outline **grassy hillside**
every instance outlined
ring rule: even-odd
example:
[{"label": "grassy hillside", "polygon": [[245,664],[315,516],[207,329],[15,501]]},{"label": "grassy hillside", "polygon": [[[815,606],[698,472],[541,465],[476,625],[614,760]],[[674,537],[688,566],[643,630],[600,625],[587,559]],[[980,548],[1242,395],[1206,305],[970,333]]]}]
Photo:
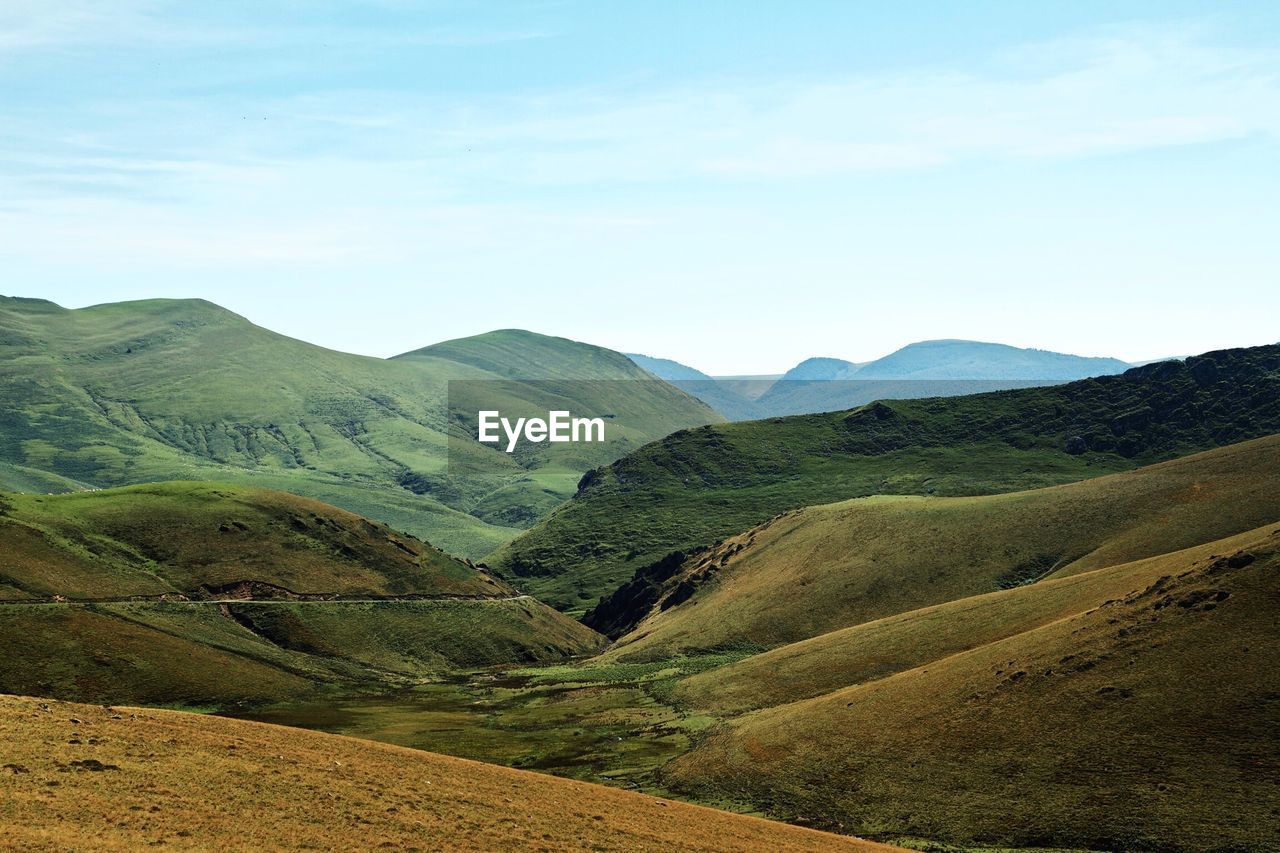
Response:
[{"label": "grassy hillside", "polygon": [[760,417],[761,413],[755,403],[751,391],[743,387],[745,383],[715,378],[673,360],[632,353],[627,353],[628,357],[646,371],[701,400],[728,420],[744,420]]},{"label": "grassy hillside", "polygon": [[96,601],[134,596],[216,598],[245,582],[279,588],[273,596],[300,595],[358,597],[423,595],[496,596],[513,594],[507,585],[415,538],[332,506],[284,493],[248,487],[205,483],[160,483],[109,490],[50,496],[0,493],[0,600],[46,600],[55,596]]},{"label": "grassy hillside", "polygon": [[[1044,489],[982,497],[875,497],[807,508],[787,514],[688,558],[658,589],[648,608],[636,608],[636,590],[626,585],[584,621],[601,631],[615,626],[621,611],[642,620],[610,650],[611,657],[660,657],[689,650],[738,646],[773,647],[853,625],[973,595],[1148,557],[1223,538],[1280,518],[1280,436],[1271,436],[1127,472]],[[642,592],[654,587],[648,578],[640,579]]]},{"label": "grassy hillside", "polygon": [[605,787],[360,740],[257,723],[174,712],[75,705],[8,696],[0,698],[0,731],[7,746],[0,784],[4,818],[0,823],[0,845],[31,850],[83,845],[90,838],[98,849],[129,850],[157,843],[187,848],[247,849],[396,847],[400,848],[606,850],[879,850],[879,845]]},{"label": "grassy hillside", "polygon": [[[809,649],[839,656],[852,686],[746,715],[714,732],[698,749],[666,766],[666,779],[687,793],[754,804],[772,814],[877,837],[913,836],[963,843],[1118,850],[1259,850],[1280,847],[1280,789],[1271,784],[1280,752],[1280,671],[1271,664],[1280,654],[1275,614],[1280,611],[1280,524],[1204,548],[1175,553],[1127,570],[1132,589],[1095,605],[1086,594],[1075,603],[1088,608],[1057,620],[1023,607],[1041,587],[1001,594],[998,607],[968,600],[872,625]],[[969,609],[977,607],[1015,633],[986,642],[989,626]],[[1121,577],[1119,569],[1095,572],[1094,598]],[[894,625],[908,625],[912,640],[893,642]],[[722,694],[740,708],[744,692]],[[934,632],[955,632],[950,641],[934,639]],[[1061,582],[1047,588],[1056,596],[1068,588]],[[1063,581],[1091,584],[1083,574]],[[883,660],[871,644],[884,641]]]},{"label": "grassy hillside", "polygon": [[153,602],[82,604],[0,604],[0,640],[8,651],[0,662],[0,692],[26,693],[72,700],[227,709],[369,691],[386,692],[464,669],[505,664],[554,661],[599,650],[600,638],[584,627],[532,599],[349,602]]},{"label": "grassy hillside", "polygon": [[494,553],[489,560],[508,579],[556,606],[580,613],[642,568],[676,551],[705,546],[797,507],[877,494],[981,495],[1035,488],[1084,479],[1280,431],[1280,346],[1218,352],[1057,386],[951,398],[874,403],[851,411],[709,426],[678,432],[587,476],[577,496],[530,531]]},{"label": "grassy hillside", "polygon": [[1148,558],[959,599],[866,622],[782,646],[684,679],[674,693],[689,706],[722,715],[732,715],[823,695],[845,687],[881,679],[1090,610],[1150,586],[1176,566],[1203,560],[1211,561],[1253,545],[1259,539],[1256,529],[1239,535]]},{"label": "grassy hillside", "polygon": [[85,484],[52,473],[7,462],[0,462],[0,491],[17,492],[31,492],[45,494],[53,494],[84,490],[91,488]]},{"label": "grassy hillside", "polygon": [[[234,481],[290,491],[330,502],[429,538],[452,552],[480,556],[573,492],[582,470],[675,429],[717,419],[705,406],[649,377],[621,355],[565,340],[515,332],[493,333],[464,345],[459,341],[427,357],[384,360],[335,352],[273,333],[202,300],[151,300],[68,310],[42,300],[0,297],[0,392],[7,404],[0,412],[0,461],[102,487],[175,479]],[[592,446],[577,470],[538,477],[538,459],[526,466],[497,449],[471,441],[451,419],[447,407],[448,380],[510,380],[513,363],[528,375],[557,376],[567,363],[585,366],[580,374],[606,380],[647,378],[645,382],[604,384],[595,403],[612,409],[617,392],[650,394],[638,405],[649,417],[618,447]],[[541,407],[546,394],[532,394]],[[450,461],[463,476],[451,476]]]},{"label": "grassy hillside", "polygon": [[470,565],[408,535],[316,501],[255,488],[199,483],[161,483],[110,490],[52,496],[0,494],[0,640],[9,652],[0,664],[0,690],[74,699],[222,707],[309,695],[331,687],[365,688],[394,685],[460,668],[561,659],[598,650],[600,636]]}]

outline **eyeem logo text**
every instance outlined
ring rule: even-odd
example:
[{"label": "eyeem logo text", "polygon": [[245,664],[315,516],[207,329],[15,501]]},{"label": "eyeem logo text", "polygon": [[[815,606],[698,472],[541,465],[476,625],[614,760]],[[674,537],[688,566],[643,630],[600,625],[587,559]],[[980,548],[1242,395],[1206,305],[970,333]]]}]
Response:
[{"label": "eyeem logo text", "polygon": [[509,453],[513,452],[520,438],[535,443],[544,441],[555,442],[604,442],[604,418],[573,418],[568,411],[550,411],[546,420],[539,418],[519,418],[513,423],[496,411],[478,411],[478,440],[483,443],[500,443],[502,439],[498,432],[499,427],[505,433],[507,444],[505,450]]}]

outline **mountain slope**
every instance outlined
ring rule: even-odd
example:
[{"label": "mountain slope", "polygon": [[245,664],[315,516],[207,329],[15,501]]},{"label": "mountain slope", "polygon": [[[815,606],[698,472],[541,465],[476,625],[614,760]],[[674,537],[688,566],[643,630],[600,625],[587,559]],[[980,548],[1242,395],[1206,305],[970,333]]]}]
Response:
[{"label": "mountain slope", "polygon": [[288,494],[222,484],[164,483],[54,496],[0,495],[0,641],[8,651],[0,663],[0,690],[84,700],[225,707],[297,697],[340,686],[397,686],[457,668],[554,659],[596,651],[601,639],[590,630],[428,544],[342,510]]},{"label": "mountain slope", "polygon": [[89,838],[98,849],[129,850],[158,843],[223,849],[362,848],[380,844],[402,848],[512,849],[539,846],[560,850],[882,850],[879,845],[606,787],[351,738],[223,718],[166,711],[76,705],[0,696],[0,730],[5,734],[7,764],[0,777],[7,818],[0,825],[0,845],[26,849],[80,847]]},{"label": "mountain slope", "polygon": [[788,382],[813,381],[831,381],[851,379],[863,365],[839,359],[826,357],[811,357],[801,362],[784,373],[779,381]]},{"label": "mountain slope", "polygon": [[1147,558],[958,599],[865,622],[789,644],[684,679],[676,691],[680,699],[692,706],[725,716],[824,695],[843,688],[881,679],[1085,612],[1149,587],[1175,567],[1201,560],[1212,562],[1252,546],[1260,537],[1257,528],[1238,535]]},{"label": "mountain slope", "polygon": [[[454,375],[458,365],[485,373],[448,382],[447,394],[450,424],[449,469],[452,483],[482,483],[491,480],[492,455],[505,456],[502,461],[520,474],[486,494],[469,511],[494,523],[527,527],[573,494],[583,473],[603,461],[616,459],[657,437],[689,425],[722,421],[711,408],[670,384],[654,378],[622,354],[599,347],[519,330],[501,330],[471,337],[445,342],[395,357],[394,362],[418,365],[438,375]],[[508,418],[545,418],[551,410],[569,411],[572,416],[601,417],[607,421],[603,441],[553,444],[522,442],[511,455],[485,446],[483,456],[477,455],[478,411],[493,410]]]},{"label": "mountain slope", "polygon": [[[885,838],[904,835],[958,843],[1119,850],[1258,850],[1279,847],[1280,788],[1270,783],[1280,768],[1280,671],[1270,664],[1280,653],[1275,615],[1280,609],[1280,525],[1270,526],[1203,550],[1166,555],[1152,571],[1134,573],[1135,589],[1092,608],[950,655],[941,647],[933,660],[809,699],[751,713],[721,728],[697,748],[664,768],[668,783],[687,793],[749,802],[780,818],[803,816],[819,825]],[[921,616],[916,637],[927,644],[931,622]]]},{"label": "mountain slope", "polygon": [[761,413],[752,398],[744,395],[739,389],[742,384],[732,380],[718,379],[670,359],[657,358],[629,352],[628,357],[639,366],[651,374],[676,386],[705,403],[728,420],[743,420],[759,417]]},{"label": "mountain slope", "polygon": [[281,492],[215,483],[160,483],[116,489],[51,496],[0,494],[0,600],[101,599],[161,596],[218,597],[214,591],[251,583],[280,590],[280,594],[367,597],[419,595],[493,596],[514,594],[505,584],[419,540],[337,508]]},{"label": "mountain slope", "polygon": [[636,625],[608,653],[617,658],[662,657],[683,651],[739,645],[773,647],[877,619],[994,590],[1137,560],[1219,539],[1280,519],[1280,436],[1271,436],[1131,471],[1038,490],[979,497],[874,497],[806,508],[786,514],[691,557],[660,584],[647,608],[626,585],[583,621],[614,634],[629,621]]},{"label": "mountain slope", "polygon": [[654,357],[636,353],[626,353],[625,355],[643,369],[662,379],[669,381],[682,380],[713,381],[713,377],[696,369],[670,359]]},{"label": "mountain slope", "polygon": [[[616,450],[620,452],[678,428],[716,419],[706,407],[645,375],[621,355],[574,342],[524,333],[507,333],[505,346],[494,346],[491,335],[472,343],[454,342],[432,357],[385,360],[339,353],[276,334],[202,300],[151,300],[68,310],[42,300],[0,297],[0,444],[0,461],[103,487],[170,479],[204,479],[248,483],[308,495],[421,534],[455,552],[480,556],[572,493],[582,469],[612,459],[609,447],[597,445],[582,451],[597,454],[575,472],[555,471],[537,483],[539,459],[521,461],[468,438],[447,410],[449,380],[509,380],[514,365],[586,366],[573,376],[600,370],[602,379],[647,378],[645,383],[602,385],[597,402],[608,409],[624,405],[634,389],[644,387],[662,402],[640,407],[648,416]],[[517,402],[545,402],[540,391],[523,401],[519,382],[506,389]],[[483,363],[467,351],[490,351]]]},{"label": "mountain slope", "polygon": [[875,403],[851,411],[709,426],[678,432],[587,476],[578,494],[544,521],[489,557],[502,576],[558,607],[580,612],[643,568],[675,552],[708,545],[790,509],[875,494],[979,495],[1022,490],[1084,479],[1280,431],[1280,346],[1223,351],[1057,386],[960,397]]}]

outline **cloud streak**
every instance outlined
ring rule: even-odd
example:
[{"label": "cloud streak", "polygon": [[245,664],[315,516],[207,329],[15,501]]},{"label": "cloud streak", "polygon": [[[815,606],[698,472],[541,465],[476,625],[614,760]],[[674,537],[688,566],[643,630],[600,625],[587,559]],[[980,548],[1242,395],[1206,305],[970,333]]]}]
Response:
[{"label": "cloud streak", "polygon": [[[536,210],[539,217],[567,214],[562,192],[605,194],[595,207],[601,221],[630,221],[607,202],[607,195],[649,185],[664,187],[666,206],[680,207],[727,186],[859,179],[865,176],[939,170],[977,163],[1058,161],[1249,137],[1280,138],[1280,61],[1276,53],[1219,48],[1194,31],[1129,29],[1030,46],[993,58],[984,70],[919,70],[813,79],[695,81],[661,87],[608,87],[497,95],[429,95],[405,89],[328,89],[259,97],[214,92],[73,103],[55,122],[41,103],[0,116],[0,192],[11,220],[0,250],[20,253],[41,230],[105,250],[91,235],[91,222],[111,221],[112,244],[196,259],[298,257],[309,243],[325,256],[385,258],[391,248],[378,234],[404,235],[405,220],[444,227],[432,211],[484,211]],[[93,4],[71,4],[37,26],[33,3],[6,6],[9,20],[28,20],[1,44],[33,46],[68,38],[101,20]],[[117,8],[116,28],[160,26],[153,3]],[[164,241],[122,234],[129,229],[166,235]],[[346,238],[325,222],[347,222]]]}]

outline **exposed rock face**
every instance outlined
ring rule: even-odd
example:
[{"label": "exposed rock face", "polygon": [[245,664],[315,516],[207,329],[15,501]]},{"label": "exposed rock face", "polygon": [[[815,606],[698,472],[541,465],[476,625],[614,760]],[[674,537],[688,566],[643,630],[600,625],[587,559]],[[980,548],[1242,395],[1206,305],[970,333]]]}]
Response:
[{"label": "exposed rock face", "polygon": [[669,589],[668,582],[680,572],[690,554],[680,551],[676,551],[649,565],[638,569],[631,580],[600,601],[581,621],[588,626],[612,639],[616,639],[628,632],[646,616]]}]

